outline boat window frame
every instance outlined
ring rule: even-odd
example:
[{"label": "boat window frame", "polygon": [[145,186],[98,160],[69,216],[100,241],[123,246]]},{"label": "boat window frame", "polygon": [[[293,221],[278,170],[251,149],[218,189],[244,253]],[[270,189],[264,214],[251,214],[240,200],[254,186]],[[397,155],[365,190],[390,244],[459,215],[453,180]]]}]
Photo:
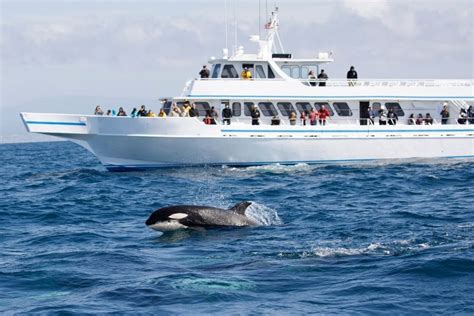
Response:
[{"label": "boat window frame", "polygon": [[[237,79],[239,78],[239,74],[233,64],[225,64],[222,70],[220,77],[226,79]],[[227,76],[224,77],[224,72],[226,71],[230,71],[228,72],[229,76]],[[232,73],[232,69],[233,71],[235,73]],[[226,76],[227,74],[227,72],[226,72]]]},{"label": "boat window frame", "polygon": [[[297,111],[298,111],[300,115],[303,111],[304,110],[306,114],[309,114],[314,107],[310,102],[302,101],[298,102],[295,102],[295,106]],[[298,105],[301,104],[309,105],[309,109],[303,109],[303,107],[300,108]]]},{"label": "boat window frame", "polygon": [[268,74],[267,78],[270,79],[275,79],[276,77],[272,68],[268,63],[267,72]]},{"label": "boat window frame", "polygon": [[244,115],[250,117],[251,115],[251,109],[255,104],[256,103],[252,102],[247,101],[249,102],[245,102],[243,103],[244,109]]},{"label": "boat window frame", "polygon": [[[278,115],[278,112],[273,103],[268,101],[263,101],[265,102],[260,102],[258,103],[258,107],[260,111],[263,115],[264,116],[268,117],[272,117]],[[268,108],[265,107],[268,106]]]},{"label": "boat window frame", "polygon": [[[196,101],[192,103],[194,103],[196,107],[196,111],[198,112],[198,116],[206,116],[206,115],[211,108],[209,102],[203,101]],[[204,105],[205,104],[207,105],[207,109],[203,106],[201,110],[200,105]]]},{"label": "boat window frame", "polygon": [[255,77],[257,78],[266,79],[266,75],[262,65],[256,65],[255,68]]},{"label": "boat window frame", "polygon": [[221,68],[221,64],[219,63],[213,65],[212,74],[211,78],[219,78],[219,76]]},{"label": "boat window frame", "polygon": [[166,115],[170,115],[168,114],[170,113],[173,102],[171,101],[167,101],[163,104],[162,108]]},{"label": "boat window frame", "polygon": [[319,112],[321,108],[321,105],[325,105],[326,109],[328,109],[330,116],[334,116],[334,112],[332,108],[328,102],[314,102],[313,107],[314,105],[315,110]]},{"label": "boat window frame", "polygon": [[387,102],[386,101],[385,106],[388,112],[391,109],[398,117],[402,117],[405,116],[405,113],[399,102]]},{"label": "boat window frame", "polygon": [[[289,117],[292,112],[296,112],[294,105],[290,102],[277,102],[277,107],[280,112],[281,115],[285,117]],[[288,109],[283,109],[282,111],[282,106],[285,104],[289,104],[290,106],[291,107],[287,110]],[[286,113],[288,114],[285,114]]]},{"label": "boat window frame", "polygon": [[[231,107],[232,112],[232,116],[235,117],[240,117],[242,114],[242,106],[240,102],[232,102],[232,109]],[[238,111],[235,110],[238,109]],[[238,104],[238,108],[237,106]]]},{"label": "boat window frame", "polygon": [[[332,104],[338,115],[339,116],[344,117],[348,117],[353,116],[353,113],[350,107],[347,102],[333,102]],[[347,107],[348,108],[342,109],[340,107],[340,105],[343,105]]]}]

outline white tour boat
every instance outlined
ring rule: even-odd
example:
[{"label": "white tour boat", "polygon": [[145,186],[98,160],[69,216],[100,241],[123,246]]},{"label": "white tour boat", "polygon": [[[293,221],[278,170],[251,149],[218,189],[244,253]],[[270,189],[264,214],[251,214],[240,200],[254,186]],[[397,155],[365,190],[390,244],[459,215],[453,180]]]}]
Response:
[{"label": "white tour boat", "polygon": [[[182,108],[185,101],[195,105],[199,116],[133,117],[36,113],[20,113],[27,131],[55,136],[70,140],[89,150],[108,170],[205,165],[222,165],[243,166],[269,164],[326,163],[392,159],[425,158],[474,158],[474,118],[465,118],[464,112],[474,103],[474,80],[329,80],[308,78],[309,71],[319,74],[322,65],[333,61],[331,54],[323,52],[313,59],[295,59],[289,54],[282,53],[278,30],[277,11],[265,26],[268,34],[264,40],[255,35],[250,38],[260,46],[257,54],[248,54],[240,47],[229,57],[226,48],[221,59],[212,58],[209,62],[212,66],[209,77],[188,81],[181,96],[163,102],[163,108],[168,115],[173,103]],[[301,112],[314,117],[324,104],[330,115],[325,126],[317,120],[315,125],[300,120]],[[215,124],[206,124],[205,114],[213,106],[219,116],[213,120]],[[229,125],[222,122],[222,109],[228,105],[232,113]],[[256,109],[260,111],[259,125],[253,125],[251,114]],[[250,71],[253,79],[243,79],[240,73],[245,67]],[[385,117],[388,111],[396,114],[397,118],[387,121]],[[297,115],[296,121],[288,119],[293,111]],[[370,118],[369,107],[376,113],[375,118]],[[428,112],[432,118],[425,119]],[[445,107],[445,116],[440,115]]]}]

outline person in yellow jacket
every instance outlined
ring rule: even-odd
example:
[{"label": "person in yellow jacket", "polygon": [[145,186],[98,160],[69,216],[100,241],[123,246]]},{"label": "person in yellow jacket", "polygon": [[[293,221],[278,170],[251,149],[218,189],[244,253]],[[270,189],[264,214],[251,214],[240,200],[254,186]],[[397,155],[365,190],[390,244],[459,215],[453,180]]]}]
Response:
[{"label": "person in yellow jacket", "polygon": [[166,117],[167,116],[164,110],[165,109],[161,109],[158,115],[158,117]]},{"label": "person in yellow jacket", "polygon": [[252,79],[252,75],[250,71],[249,72],[248,67],[245,67],[243,71],[242,70],[241,75],[242,79]]}]

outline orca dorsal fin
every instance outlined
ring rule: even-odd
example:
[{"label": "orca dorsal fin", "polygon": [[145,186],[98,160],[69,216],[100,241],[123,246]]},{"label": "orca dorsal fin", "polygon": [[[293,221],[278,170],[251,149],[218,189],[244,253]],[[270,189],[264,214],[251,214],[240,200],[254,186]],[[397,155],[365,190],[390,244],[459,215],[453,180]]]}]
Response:
[{"label": "orca dorsal fin", "polygon": [[252,203],[253,202],[246,201],[244,202],[242,202],[238,203],[231,208],[229,209],[239,214],[244,215],[246,210]]}]

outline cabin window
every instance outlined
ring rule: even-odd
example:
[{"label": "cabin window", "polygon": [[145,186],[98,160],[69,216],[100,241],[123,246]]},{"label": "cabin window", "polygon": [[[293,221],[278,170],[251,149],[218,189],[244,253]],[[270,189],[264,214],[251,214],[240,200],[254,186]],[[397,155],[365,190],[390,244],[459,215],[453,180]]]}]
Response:
[{"label": "cabin window", "polygon": [[271,67],[270,66],[269,64],[268,66],[268,72],[267,70],[268,74],[268,78],[270,79],[274,79],[275,77],[274,73]]},{"label": "cabin window", "polygon": [[206,116],[207,112],[210,110],[210,106],[208,102],[194,102],[195,106],[196,104],[196,109],[198,113],[199,116]]},{"label": "cabin window", "polygon": [[399,117],[404,116],[404,112],[399,103],[395,102],[388,102],[384,104],[386,105],[387,110],[391,110]]},{"label": "cabin window", "polygon": [[237,117],[241,116],[241,103],[239,102],[233,102],[232,105],[232,116]]},{"label": "cabin window", "polygon": [[352,116],[353,114],[348,104],[344,102],[334,102],[333,104],[334,108],[339,116]]},{"label": "cabin window", "polygon": [[163,109],[167,116],[168,115],[169,115],[171,108],[172,105],[172,101],[168,101],[164,103],[162,109],[163,107]]},{"label": "cabin window", "polygon": [[256,77],[259,78],[266,78],[264,70],[262,66],[260,65],[256,65]]},{"label": "cabin window", "polygon": [[318,112],[320,110],[322,105],[324,105],[328,110],[330,114],[330,116],[333,116],[334,114],[334,112],[329,104],[330,103],[324,102],[318,102],[314,103],[315,108]]},{"label": "cabin window", "polygon": [[290,116],[291,112],[295,112],[295,110],[293,106],[290,102],[281,102],[277,103],[277,106],[283,116]]},{"label": "cabin window", "polygon": [[244,115],[247,116],[251,116],[251,111],[254,105],[254,103],[252,102],[244,102]]},{"label": "cabin window", "polygon": [[278,114],[274,106],[271,102],[259,102],[258,105],[261,111],[264,116],[274,116]]},{"label": "cabin window", "polygon": [[381,103],[377,102],[373,102],[375,103],[372,103],[372,110],[377,113],[380,111],[381,107]]},{"label": "cabin window", "polygon": [[300,70],[299,66],[293,66],[285,65],[280,68],[287,74],[287,75],[293,78],[298,79],[301,77],[300,74]]},{"label": "cabin window", "polygon": [[311,112],[312,108],[311,104],[308,102],[299,102],[295,103],[296,107],[300,113],[304,112],[309,113]]},{"label": "cabin window", "polygon": [[215,64],[213,68],[212,74],[212,78],[218,78],[219,73],[221,68],[221,64]]},{"label": "cabin window", "polygon": [[239,76],[234,66],[232,65],[225,65],[222,71],[221,78],[239,78]]}]

